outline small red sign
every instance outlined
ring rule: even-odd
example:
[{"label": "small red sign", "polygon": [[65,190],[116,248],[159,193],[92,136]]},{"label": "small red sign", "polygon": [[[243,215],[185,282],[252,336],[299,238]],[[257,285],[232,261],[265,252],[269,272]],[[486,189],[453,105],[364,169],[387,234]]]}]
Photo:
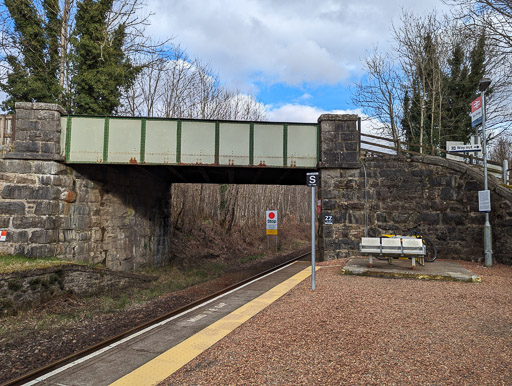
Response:
[{"label": "small red sign", "polygon": [[274,219],[275,217],[275,213],[273,212],[269,212],[268,216],[270,219]]},{"label": "small red sign", "polygon": [[481,97],[479,97],[473,101],[471,105],[471,112],[474,113],[474,112],[482,107],[482,102]]},{"label": "small red sign", "polygon": [[6,241],[7,231],[0,231],[0,241]]}]

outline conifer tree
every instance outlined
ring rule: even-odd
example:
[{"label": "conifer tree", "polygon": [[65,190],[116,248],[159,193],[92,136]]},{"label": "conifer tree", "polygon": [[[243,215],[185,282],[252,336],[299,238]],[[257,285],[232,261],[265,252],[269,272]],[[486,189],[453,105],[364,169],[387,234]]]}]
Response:
[{"label": "conifer tree", "polygon": [[5,81],[0,84],[0,89],[9,96],[2,104],[2,108],[13,113],[15,101],[57,102],[60,92],[57,79],[58,63],[58,31],[60,22],[58,15],[58,0],[43,0],[41,17],[31,0],[5,0],[5,5],[12,20],[12,33],[8,38],[13,46],[17,46],[17,52],[6,55],[5,60],[11,69]]},{"label": "conifer tree", "polygon": [[[135,6],[119,18],[112,17],[114,0],[79,0],[74,15],[75,26],[72,37],[68,42],[65,32],[68,28],[70,1],[64,1],[65,10],[61,10],[59,0],[4,0],[5,9],[1,11],[3,29],[0,33],[8,40],[0,42],[1,47],[5,53],[4,60],[8,68],[7,74],[0,84],[0,89],[7,94],[7,98],[2,104],[2,108],[10,112],[14,112],[14,102],[19,101],[61,103],[70,113],[102,115],[112,115],[121,104],[121,92],[132,85],[139,69],[133,65],[125,51],[126,25],[123,21],[130,20],[130,12],[134,12]],[[64,88],[63,75],[69,69],[68,80],[69,87]],[[112,20],[117,20],[117,24],[113,25]]]},{"label": "conifer tree", "polygon": [[76,114],[110,115],[119,107],[122,91],[132,85],[139,70],[124,53],[123,44],[126,37],[126,26],[121,24],[110,32],[107,27],[107,14],[112,9],[113,0],[84,0],[78,3],[75,28],[71,40],[72,47],[71,66],[73,70],[71,84],[74,95],[71,109]]}]

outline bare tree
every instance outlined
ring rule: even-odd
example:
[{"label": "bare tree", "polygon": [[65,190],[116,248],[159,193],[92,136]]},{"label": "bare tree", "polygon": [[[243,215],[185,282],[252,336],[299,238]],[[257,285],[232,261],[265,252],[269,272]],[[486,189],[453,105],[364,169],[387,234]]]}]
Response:
[{"label": "bare tree", "polygon": [[179,46],[175,46],[167,56],[160,56],[144,67],[132,88],[127,90],[123,98],[124,107],[122,113],[134,116],[150,116],[184,118],[217,119],[263,120],[265,117],[263,104],[257,102],[255,98],[223,87],[219,80],[210,67],[199,60],[189,58]]},{"label": "bare tree", "polygon": [[356,84],[355,91],[352,98],[355,105],[363,107],[363,112],[371,118],[376,119],[383,124],[386,131],[392,136],[396,142],[399,138],[399,133],[398,129],[401,116],[401,78],[397,70],[394,62],[389,55],[383,55],[378,53],[376,48],[372,55],[365,57],[364,68],[367,74],[367,79]]},{"label": "bare tree", "polygon": [[512,161],[512,140],[510,137],[500,136],[490,150],[490,159],[501,164],[505,160]]},{"label": "bare tree", "polygon": [[490,138],[496,138],[512,128],[512,111],[511,107],[512,99],[512,0],[444,0],[446,4],[453,5],[453,17],[472,33],[476,31],[485,31],[488,48],[486,69],[488,77],[492,79],[492,92],[488,100],[488,127],[494,130]]}]

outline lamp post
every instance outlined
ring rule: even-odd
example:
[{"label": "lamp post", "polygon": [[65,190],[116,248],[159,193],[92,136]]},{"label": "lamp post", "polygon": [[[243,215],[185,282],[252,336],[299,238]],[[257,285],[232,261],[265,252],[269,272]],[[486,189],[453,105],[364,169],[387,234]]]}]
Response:
[{"label": "lamp post", "polygon": [[[482,118],[482,142],[483,146],[484,166],[484,190],[488,191],[487,162],[486,132],[486,115],[485,96],[485,92],[491,83],[491,80],[488,78],[483,78],[479,84],[479,90],[482,96],[482,107],[483,111]],[[484,239],[485,262],[485,266],[489,267],[492,266],[492,239],[491,226],[489,220],[489,212],[485,212]]]}]

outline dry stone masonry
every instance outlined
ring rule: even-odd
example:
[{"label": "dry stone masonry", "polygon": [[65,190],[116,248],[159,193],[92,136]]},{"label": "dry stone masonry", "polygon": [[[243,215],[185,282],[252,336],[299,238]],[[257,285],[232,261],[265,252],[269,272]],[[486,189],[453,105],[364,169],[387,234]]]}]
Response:
[{"label": "dry stone masonry", "polygon": [[[6,158],[0,160],[0,229],[7,230],[7,241],[0,243],[0,253],[18,254],[34,257],[44,257],[53,256],[85,262],[98,263],[115,270],[129,270],[142,265],[157,265],[165,263],[169,253],[170,228],[169,224],[170,204],[170,183],[140,168],[127,166],[83,165],[68,166],[58,161],[60,154],[60,115],[63,111],[58,105],[30,104],[17,104],[16,125],[17,129],[13,152],[6,154]],[[53,142],[54,146],[45,146]]]},{"label": "dry stone masonry", "polygon": [[[422,222],[421,230],[433,240],[438,249],[438,256],[442,258],[478,261],[483,259],[483,234],[484,214],[478,211],[478,191],[484,188],[482,169],[437,157],[408,157],[387,156],[372,157],[359,161],[359,146],[350,143],[358,140],[357,116],[326,116],[320,118],[322,138],[329,140],[322,145],[319,195],[321,199],[322,213],[320,220],[319,248],[325,260],[358,255],[358,244],[364,233],[365,219],[365,168],[367,173],[366,183],[368,223],[368,235],[376,237],[383,233],[399,233]],[[512,264],[512,190],[502,186],[493,176],[489,176],[492,204],[491,221],[493,237],[493,249],[495,261]],[[333,225],[324,225],[323,220],[326,215],[332,216]]]}]

